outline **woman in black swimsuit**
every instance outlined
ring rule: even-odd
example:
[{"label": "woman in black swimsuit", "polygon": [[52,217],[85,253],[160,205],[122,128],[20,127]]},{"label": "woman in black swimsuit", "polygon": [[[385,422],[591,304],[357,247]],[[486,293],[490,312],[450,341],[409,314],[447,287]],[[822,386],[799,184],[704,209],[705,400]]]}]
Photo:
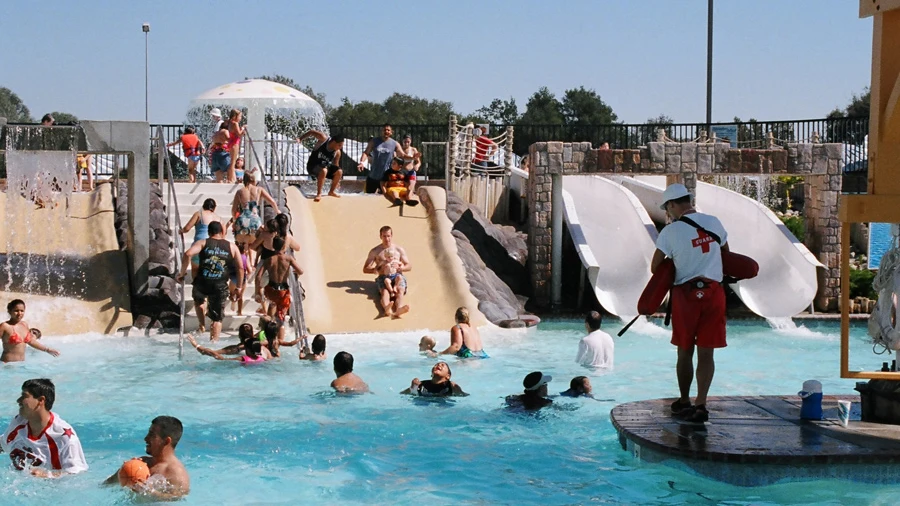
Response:
[{"label": "woman in black swimsuit", "polygon": [[413,379],[409,388],[402,391],[401,394],[406,394],[431,397],[466,396],[467,394],[461,389],[459,385],[450,380],[452,374],[448,364],[445,362],[438,362],[433,367],[431,371],[432,376],[430,380],[421,381],[417,378]]}]

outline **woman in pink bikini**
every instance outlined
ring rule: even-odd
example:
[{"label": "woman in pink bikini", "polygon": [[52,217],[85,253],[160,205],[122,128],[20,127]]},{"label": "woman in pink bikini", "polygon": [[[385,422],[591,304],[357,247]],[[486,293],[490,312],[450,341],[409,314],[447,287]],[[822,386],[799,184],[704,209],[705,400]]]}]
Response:
[{"label": "woman in pink bikini", "polygon": [[32,334],[27,323],[23,320],[25,312],[25,302],[19,299],[15,299],[6,306],[11,319],[0,324],[0,339],[2,339],[2,353],[0,359],[3,363],[25,361],[26,345],[55,356],[60,355],[59,351],[41,344]]},{"label": "woman in pink bikini", "polygon": [[245,132],[245,127],[241,125],[242,113],[239,109],[232,109],[228,122],[229,138],[225,148],[230,152],[231,158],[230,165],[226,177],[226,183],[237,183],[235,168],[235,164],[240,156],[240,142]]}]

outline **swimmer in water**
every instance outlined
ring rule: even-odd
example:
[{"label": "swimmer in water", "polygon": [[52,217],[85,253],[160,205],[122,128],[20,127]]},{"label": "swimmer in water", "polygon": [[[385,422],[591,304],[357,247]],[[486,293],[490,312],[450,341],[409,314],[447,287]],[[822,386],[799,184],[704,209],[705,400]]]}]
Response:
[{"label": "swimmer in water", "polygon": [[[260,341],[253,333],[253,329],[252,325],[246,323],[239,326],[239,338],[241,341],[239,345],[233,345],[217,351],[199,345],[191,334],[185,335],[189,341],[201,354],[215,358],[217,360],[234,361],[238,361],[242,363],[257,363],[266,361],[271,355],[267,347],[264,347]],[[237,357],[231,357],[225,356],[241,348],[245,354]]]},{"label": "swimmer in water", "polygon": [[331,384],[331,387],[339,393],[356,394],[365,393],[369,392],[369,387],[362,379],[353,372],[353,366],[354,360],[352,355],[344,350],[336,354],[333,361],[334,371],[337,377]]},{"label": "swimmer in water", "polygon": [[419,345],[419,352],[422,353],[428,354],[429,356],[436,355],[435,348],[436,344],[436,340],[431,336],[425,335],[420,340]]},{"label": "swimmer in water", "polygon": [[36,337],[27,324],[23,319],[26,307],[24,301],[16,298],[6,306],[10,316],[9,320],[0,324],[0,340],[2,340],[2,354],[0,354],[0,361],[7,363],[25,361],[26,345],[47,353],[55,357],[61,352],[37,342],[40,337],[39,331]]},{"label": "swimmer in water", "polygon": [[561,396],[572,397],[586,397],[593,398],[592,387],[589,379],[585,376],[577,376],[571,380],[569,389],[560,393]]},{"label": "swimmer in water", "polygon": [[[132,488],[137,493],[160,500],[176,500],[188,494],[190,490],[190,480],[189,475],[185,467],[175,454],[175,449],[183,434],[183,425],[177,418],[169,416],[158,416],[152,420],[151,425],[145,438],[147,456],[139,457],[149,467],[150,477],[145,481],[136,483]],[[103,484],[110,485],[119,483],[117,470]]]},{"label": "swimmer in water", "polygon": [[416,395],[426,397],[435,397],[464,396],[468,395],[463,391],[459,385],[451,381],[452,374],[449,365],[445,362],[441,361],[436,363],[431,370],[431,379],[421,381],[415,377],[411,382],[410,387],[400,392],[402,394]]},{"label": "swimmer in water", "polygon": [[311,345],[311,349],[305,347],[300,351],[299,358],[301,360],[319,361],[327,359],[326,348],[326,340],[324,335],[319,334],[314,337]]}]

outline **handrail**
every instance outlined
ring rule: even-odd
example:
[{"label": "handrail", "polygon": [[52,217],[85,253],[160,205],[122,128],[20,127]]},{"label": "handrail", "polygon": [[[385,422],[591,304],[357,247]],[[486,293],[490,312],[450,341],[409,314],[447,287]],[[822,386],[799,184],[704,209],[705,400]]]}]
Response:
[{"label": "handrail", "polygon": [[[288,275],[288,283],[292,301],[289,313],[294,322],[295,337],[301,340],[301,349],[306,343],[307,337],[305,319],[302,303],[302,294],[299,282],[294,276]],[[270,187],[264,170],[264,166],[261,163],[250,134],[245,132],[244,136],[247,138],[247,144],[255,161],[260,170],[260,179],[266,190],[271,195]],[[280,194],[278,202],[283,202]],[[292,250],[288,247],[288,251],[292,254]]]},{"label": "handrail", "polygon": [[[169,196],[174,208],[175,224],[177,231],[175,243],[176,247],[175,271],[180,272],[182,259],[185,249],[185,243],[180,220],[180,215],[174,183],[174,178],[163,136],[162,128],[160,125],[157,132],[159,141],[158,146],[158,169],[164,167],[169,192]],[[185,292],[185,284],[184,279],[179,284],[180,294],[179,355],[179,359],[183,359],[184,345]],[[172,207],[166,207],[170,215],[172,214]],[[161,178],[163,171],[158,170]]]}]

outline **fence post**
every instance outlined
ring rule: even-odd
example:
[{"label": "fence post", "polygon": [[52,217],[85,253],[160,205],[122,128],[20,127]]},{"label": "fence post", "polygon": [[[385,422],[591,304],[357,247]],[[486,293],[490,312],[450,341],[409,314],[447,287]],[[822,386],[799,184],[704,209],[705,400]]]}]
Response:
[{"label": "fence post", "polygon": [[458,153],[458,127],[457,116],[451,114],[449,121],[449,146],[448,144],[449,159],[445,166],[445,190],[449,193],[451,190],[451,183],[452,179],[450,167],[451,164],[455,165]]}]

